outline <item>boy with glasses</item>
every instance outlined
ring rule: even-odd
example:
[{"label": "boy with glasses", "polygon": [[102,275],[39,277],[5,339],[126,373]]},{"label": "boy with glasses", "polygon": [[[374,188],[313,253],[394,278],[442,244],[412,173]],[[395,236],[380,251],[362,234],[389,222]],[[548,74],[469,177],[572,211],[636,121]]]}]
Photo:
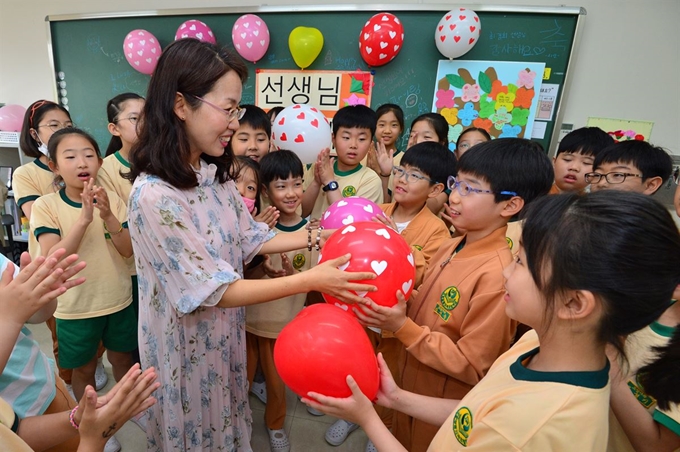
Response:
[{"label": "boy with glasses", "polygon": [[672,158],[664,149],[652,145],[645,141],[632,140],[613,144],[604,149],[595,159],[593,165],[593,171],[585,175],[586,181],[591,184],[591,191],[610,189],[632,191],[650,196],[655,193],[671,175],[673,168]]},{"label": "boy with glasses", "polygon": [[[484,376],[496,358],[508,349],[514,336],[516,325],[505,313],[503,268],[511,262],[512,256],[506,240],[506,225],[524,206],[538,197],[547,194],[554,180],[551,162],[540,148],[528,140],[508,138],[479,144],[465,153],[459,161],[457,178],[449,178],[449,210],[453,226],[464,235],[445,241],[432,259],[420,288],[412,294],[408,306],[401,292],[397,293],[398,304],[390,308],[369,303],[373,311],[356,309],[358,318],[368,325],[392,332],[406,347],[407,354],[400,364],[401,388],[432,397],[460,399]],[[426,451],[438,428],[397,412],[394,417],[393,432],[407,450],[417,452]]]}]

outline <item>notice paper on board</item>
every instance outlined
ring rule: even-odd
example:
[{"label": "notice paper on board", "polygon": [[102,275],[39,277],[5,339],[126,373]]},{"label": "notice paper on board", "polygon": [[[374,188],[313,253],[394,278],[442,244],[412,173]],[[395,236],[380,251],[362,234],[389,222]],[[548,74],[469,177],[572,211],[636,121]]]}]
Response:
[{"label": "notice paper on board", "polygon": [[552,121],[558,93],[559,85],[557,84],[547,84],[543,83],[541,87],[539,95],[539,102],[538,111],[535,119],[539,121]]}]

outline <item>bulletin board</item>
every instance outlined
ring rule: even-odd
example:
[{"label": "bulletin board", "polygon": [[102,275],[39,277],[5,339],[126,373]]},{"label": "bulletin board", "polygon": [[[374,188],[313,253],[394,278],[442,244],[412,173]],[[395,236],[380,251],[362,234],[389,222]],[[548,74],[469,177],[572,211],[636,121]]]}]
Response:
[{"label": "bulletin board", "polygon": [[[307,70],[367,71],[372,73],[374,84],[369,105],[374,108],[384,103],[396,103],[404,109],[407,127],[416,116],[432,110],[438,63],[443,58],[434,45],[434,31],[440,18],[451,7],[446,5],[398,5],[276,6],[157,11],[109,14],[48,16],[49,49],[55,74],[55,99],[68,106],[75,124],[91,133],[104,149],[110,138],[107,128],[106,103],[113,96],[128,91],[145,95],[150,77],[134,70],[123,55],[123,40],[130,30],[143,29],[154,33],[163,48],[173,40],[178,27],[186,20],[197,19],[206,23],[213,31],[220,45],[231,47],[231,29],[237,18],[246,13],[257,14],[267,23],[271,37],[268,52],[256,65],[247,62],[250,74],[243,91],[242,104],[255,103],[256,70],[297,69],[288,47],[288,34],[297,26],[317,27],[325,37],[321,54]],[[550,87],[550,97],[540,125],[543,138],[535,138],[546,150],[555,145],[561,119],[560,106],[569,86],[570,67],[574,63],[578,41],[585,16],[585,9],[576,7],[494,7],[479,5],[456,5],[474,10],[479,16],[482,30],[477,45],[461,58],[468,60],[532,62],[545,63],[542,85]],[[394,60],[381,67],[370,68],[360,57],[358,42],[362,26],[371,16],[382,11],[394,13],[403,23],[405,35],[402,49]],[[398,145],[404,149],[407,138],[405,133]]]}]

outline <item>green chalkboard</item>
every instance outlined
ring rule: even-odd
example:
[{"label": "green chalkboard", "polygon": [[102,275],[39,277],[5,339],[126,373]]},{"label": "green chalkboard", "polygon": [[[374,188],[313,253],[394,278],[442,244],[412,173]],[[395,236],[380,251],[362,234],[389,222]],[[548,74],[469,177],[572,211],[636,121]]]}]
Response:
[{"label": "green chalkboard", "polygon": [[[388,65],[370,69],[359,55],[358,40],[362,25],[379,10],[357,5],[308,10],[303,7],[278,8],[254,7],[252,11],[264,19],[270,29],[271,41],[267,54],[255,65],[249,62],[250,76],[244,88],[242,103],[254,103],[255,68],[276,68],[297,69],[288,48],[288,34],[297,26],[317,27],[324,36],[324,48],[309,70],[374,70],[374,89],[371,103],[374,108],[386,102],[398,103],[404,110],[408,124],[418,115],[431,110],[438,60],[443,58],[434,45],[434,30],[439,20],[446,11],[442,5],[400,5],[389,11],[399,16],[404,26],[405,38],[401,53]],[[65,98],[75,123],[91,133],[104,149],[109,140],[105,107],[108,100],[119,93],[130,91],[144,95],[150,78],[132,69],[123,55],[123,41],[128,31],[144,28],[154,34],[163,47],[171,42],[178,27],[186,20],[198,19],[210,26],[221,45],[231,46],[231,30],[234,23],[246,10],[232,10],[170,11],[166,13],[118,15],[114,17],[48,17],[58,98],[63,102]],[[482,25],[481,37],[475,47],[460,59],[475,60],[544,62],[551,76],[542,82],[559,85],[554,118],[547,123],[545,138],[537,140],[548,150],[556,123],[560,121],[559,104],[568,81],[569,64],[573,56],[579,21],[585,12],[581,8],[521,9],[495,10],[480,6],[476,10]],[[401,145],[405,146],[406,134]]]}]

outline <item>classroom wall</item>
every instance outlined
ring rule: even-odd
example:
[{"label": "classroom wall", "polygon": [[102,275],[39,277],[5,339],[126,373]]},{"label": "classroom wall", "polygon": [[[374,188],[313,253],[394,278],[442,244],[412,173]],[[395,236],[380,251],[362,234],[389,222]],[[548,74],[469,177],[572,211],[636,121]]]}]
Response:
[{"label": "classroom wall", "polygon": [[[680,98],[677,77],[680,72],[680,0],[579,0],[570,2],[569,6],[584,6],[588,12],[577,59],[572,62],[573,71],[570,90],[563,101],[564,123],[572,123],[577,127],[585,125],[588,116],[595,116],[654,121],[652,141],[671,150],[674,154],[680,154],[680,108]],[[27,105],[39,98],[53,98],[53,80],[48,55],[45,16],[52,15],[117,11],[121,12],[185,8],[190,4],[185,0],[118,0],[114,2],[98,0],[0,0],[0,102]],[[472,8],[477,4],[555,6],[563,1],[535,0],[495,0],[491,2],[467,2],[463,5]],[[230,6],[227,1],[192,0],[191,8]],[[266,0],[268,5],[303,4],[319,4],[313,0]],[[237,5],[259,5],[258,1],[242,0]],[[392,0],[391,4],[413,4],[417,1]],[[453,7],[452,1],[429,0],[425,3],[445,3]]]}]

